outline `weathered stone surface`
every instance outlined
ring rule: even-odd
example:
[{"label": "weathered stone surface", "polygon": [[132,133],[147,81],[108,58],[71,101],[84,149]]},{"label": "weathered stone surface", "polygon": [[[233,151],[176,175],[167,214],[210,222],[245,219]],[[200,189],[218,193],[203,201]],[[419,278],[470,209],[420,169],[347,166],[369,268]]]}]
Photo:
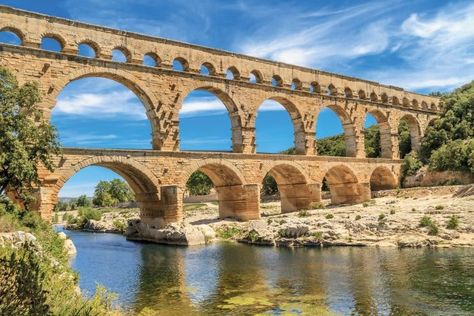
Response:
[{"label": "weathered stone surface", "polygon": [[36,237],[30,233],[21,231],[15,231],[17,232],[4,233],[0,233],[0,247],[10,246],[11,247],[16,248],[20,247],[25,243],[32,243],[34,246],[36,243]]}]

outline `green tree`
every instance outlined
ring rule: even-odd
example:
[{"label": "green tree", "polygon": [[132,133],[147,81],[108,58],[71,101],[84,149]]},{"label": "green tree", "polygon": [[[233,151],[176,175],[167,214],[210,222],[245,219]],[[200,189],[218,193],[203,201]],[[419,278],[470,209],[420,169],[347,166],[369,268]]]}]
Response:
[{"label": "green tree", "polygon": [[343,133],[342,135],[338,135],[320,139],[317,140],[317,149],[318,155],[325,156],[346,156],[346,146]]},{"label": "green tree", "polygon": [[214,186],[211,179],[205,174],[203,172],[199,171],[194,171],[191,175],[186,184],[187,189],[188,189],[190,194],[193,195],[206,195],[210,193],[211,188],[215,187]]},{"label": "green tree", "polygon": [[112,198],[116,200],[120,203],[124,202],[128,202],[134,200],[134,195],[128,184],[124,181],[120,179],[114,179],[110,181],[109,193],[112,197]]},{"label": "green tree", "polygon": [[101,181],[96,185],[93,198],[93,204],[100,207],[111,206],[115,205],[118,201],[114,199],[113,198],[110,193],[110,186],[111,188],[110,182],[106,181]]},{"label": "green tree", "polygon": [[278,188],[277,183],[273,176],[272,176],[268,174],[264,177],[261,190],[261,194],[266,195],[272,195],[277,193],[278,192]]},{"label": "green tree", "polygon": [[408,123],[404,120],[401,120],[398,127],[399,152],[400,158],[404,158],[406,155],[412,151],[411,142],[411,136]]},{"label": "green tree", "polygon": [[36,83],[27,83],[20,87],[15,77],[7,70],[0,67],[0,149],[0,194],[5,194],[7,190],[23,201],[30,202],[32,189],[39,184],[37,166],[41,164],[51,171],[55,168],[51,157],[60,153],[60,149],[56,131],[44,117],[38,106],[40,96]]},{"label": "green tree", "polygon": [[77,198],[76,203],[76,205],[79,207],[90,207],[92,203],[91,202],[89,198],[85,195],[81,195]]},{"label": "green tree", "polygon": [[365,130],[365,143],[365,147],[366,157],[371,158],[381,157],[381,151],[380,134],[380,130],[378,125],[373,125],[366,129]]}]

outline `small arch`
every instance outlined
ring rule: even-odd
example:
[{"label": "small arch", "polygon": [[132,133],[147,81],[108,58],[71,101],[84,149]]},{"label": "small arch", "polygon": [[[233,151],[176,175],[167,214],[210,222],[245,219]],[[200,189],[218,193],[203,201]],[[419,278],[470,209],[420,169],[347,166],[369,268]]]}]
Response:
[{"label": "small arch", "polygon": [[262,83],[263,81],[263,77],[260,71],[256,70],[252,70],[249,75],[249,82],[252,83]]},{"label": "small arch", "polygon": [[24,34],[19,30],[15,28],[11,27],[5,27],[1,29],[0,30],[0,42],[3,43],[12,45],[16,45],[20,46],[23,45],[24,39]]},{"label": "small arch", "polygon": [[348,87],[347,86],[344,90],[344,94],[346,98],[352,98],[353,96],[352,90]]},{"label": "small arch", "polygon": [[314,93],[321,93],[321,88],[318,82],[312,82],[309,87],[309,92]]},{"label": "small arch", "polygon": [[83,57],[92,58],[97,58],[98,54],[98,46],[94,43],[88,41],[84,41],[84,42],[79,43],[78,48],[78,55]]},{"label": "small arch", "polygon": [[332,84],[330,84],[327,89],[327,95],[332,96],[337,96],[338,94],[336,87]]},{"label": "small arch", "polygon": [[216,74],[216,70],[214,66],[210,63],[208,62],[204,62],[200,67],[200,73],[201,75],[210,76],[215,76]]},{"label": "small arch", "polygon": [[283,82],[281,77],[278,75],[273,75],[272,79],[271,80],[271,85],[274,87],[281,87],[283,86]]},{"label": "small arch", "polygon": [[42,37],[40,47],[42,49],[50,51],[60,52],[64,49],[65,45],[65,42],[63,38],[58,35],[54,34],[47,34]]},{"label": "small arch", "polygon": [[436,104],[435,103],[431,103],[430,107],[431,109],[432,110],[437,111],[438,110]]},{"label": "small arch", "polygon": [[412,106],[415,108],[419,108],[419,104],[417,100],[415,99],[413,99],[412,102]]},{"label": "small arch", "polygon": [[388,103],[389,101],[389,100],[388,96],[385,92],[381,94],[381,101],[384,103]]},{"label": "small arch", "polygon": [[280,200],[280,204],[281,212],[284,213],[296,211],[308,207],[312,194],[309,190],[307,185],[307,181],[303,171],[293,165],[283,163],[271,167],[265,174],[263,181],[269,181],[271,177],[276,185],[277,192],[271,192],[274,194],[278,193]]},{"label": "small arch", "polygon": [[373,91],[370,95],[370,99],[372,102],[376,102],[378,99],[378,98],[377,94],[374,92]]},{"label": "small arch", "polygon": [[373,170],[370,179],[370,185],[371,191],[389,190],[397,188],[398,182],[397,178],[390,169],[384,166],[379,166]]},{"label": "small arch", "polygon": [[392,104],[395,105],[400,105],[400,101],[399,101],[398,97],[394,96],[392,98]]},{"label": "small arch", "polygon": [[161,61],[159,57],[156,53],[150,52],[148,53],[146,53],[143,58],[143,64],[144,66],[153,67],[159,67],[161,62]]},{"label": "small arch", "polygon": [[364,90],[360,90],[359,89],[358,94],[359,99],[366,99],[366,94]]},{"label": "small arch", "polygon": [[298,78],[294,78],[292,81],[291,86],[291,90],[301,90],[302,88],[302,83]]},{"label": "small arch", "polygon": [[410,102],[408,98],[404,97],[402,100],[402,105],[406,107],[409,107],[410,106]]},{"label": "small arch", "polygon": [[128,49],[124,47],[117,47],[112,50],[112,61],[123,63],[129,63],[131,60],[131,55]]},{"label": "small arch", "polygon": [[172,69],[176,71],[188,71],[189,69],[189,64],[187,60],[181,57],[178,57],[174,59],[172,65]]},{"label": "small arch", "polygon": [[[360,202],[365,199],[359,187],[359,182],[355,174],[348,166],[344,165],[336,165],[328,170],[323,178],[326,180],[326,184],[329,186],[329,190],[331,195],[331,204],[351,204]],[[321,179],[321,184],[323,181]]]},{"label": "small arch", "polygon": [[226,79],[233,80],[240,80],[240,73],[236,67],[232,66],[228,68],[226,72]]},{"label": "small arch", "polygon": [[421,103],[421,108],[426,110],[427,108],[428,110],[428,106],[427,102],[423,101]]},{"label": "small arch", "polygon": [[[368,139],[369,134],[366,134],[365,141],[366,156],[370,158],[382,157],[383,158],[392,158],[392,149],[391,132],[391,128],[389,124],[387,116],[379,110],[372,110],[367,113],[366,124],[369,115],[371,116],[376,120],[377,124],[364,129],[364,133],[371,132],[372,139],[370,139],[373,143],[372,145],[376,151],[369,153],[367,148],[370,148],[368,143],[369,139]],[[372,126],[377,126],[378,128],[374,136],[374,130],[369,131],[369,128],[376,128]]]},{"label": "small arch", "polygon": [[[403,158],[405,154],[413,150],[418,150],[420,144],[421,138],[421,129],[420,125],[418,121],[414,116],[410,114],[405,114],[400,120],[399,125],[399,143],[400,157]],[[405,122],[407,126],[406,129],[409,134],[410,142],[409,144],[404,144],[405,142],[400,137],[402,137],[402,130],[400,130],[403,126],[402,122]],[[402,144],[407,148],[402,148]]]}]

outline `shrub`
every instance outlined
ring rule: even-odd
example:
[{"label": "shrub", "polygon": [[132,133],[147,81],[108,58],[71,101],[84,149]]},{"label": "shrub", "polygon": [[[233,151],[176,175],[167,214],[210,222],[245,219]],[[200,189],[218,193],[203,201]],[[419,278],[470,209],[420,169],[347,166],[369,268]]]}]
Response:
[{"label": "shrub", "polygon": [[316,232],[315,231],[312,235],[315,239],[320,240],[324,239],[323,238],[323,233],[320,231]]},{"label": "shrub", "polygon": [[365,202],[361,205],[363,205],[363,207],[368,207],[369,205],[369,203]]},{"label": "shrub", "polygon": [[311,215],[307,210],[302,210],[298,212],[298,216],[301,217],[307,217]]},{"label": "shrub", "polygon": [[416,173],[423,165],[421,161],[418,158],[416,154],[412,152],[408,154],[404,157],[403,162],[401,169],[401,175],[402,181],[405,177],[410,176],[416,174]]},{"label": "shrub", "polygon": [[429,169],[434,170],[441,171],[446,170],[469,171],[474,167],[471,164],[471,156],[474,155],[474,139],[466,140],[459,139],[461,140],[450,141],[440,147],[432,152],[431,157],[429,163]]},{"label": "shrub", "polygon": [[441,210],[444,209],[444,206],[440,205],[439,205],[435,206],[436,211],[437,210]]},{"label": "shrub", "polygon": [[457,216],[453,215],[452,215],[449,220],[446,226],[447,229],[453,229],[453,230],[458,228],[459,224],[459,218]]},{"label": "shrub", "polygon": [[422,227],[427,227],[432,223],[432,219],[428,216],[423,216],[420,220],[419,226]]},{"label": "shrub", "polygon": [[386,215],[382,213],[382,215],[381,213],[378,217],[378,221],[383,221],[385,219]]},{"label": "shrub", "polygon": [[81,217],[85,220],[100,220],[102,216],[101,212],[99,210],[91,208],[81,208],[78,213],[80,217]]},{"label": "shrub", "polygon": [[332,214],[328,214],[324,217],[327,219],[333,219],[334,217],[334,215]]},{"label": "shrub", "polygon": [[312,202],[310,205],[310,209],[324,209],[325,207],[323,203],[321,202]]},{"label": "shrub", "polygon": [[115,228],[121,232],[123,233],[126,229],[127,228],[127,224],[123,221],[121,220],[114,220],[113,223],[114,228]]},{"label": "shrub", "polygon": [[356,215],[355,220],[360,220],[361,219],[361,215]]},{"label": "shrub", "polygon": [[232,225],[226,226],[228,225],[224,225],[217,228],[216,233],[217,237],[224,239],[231,239],[242,233],[242,231],[239,227]]},{"label": "shrub", "polygon": [[439,231],[437,224],[435,222],[431,222],[429,226],[428,227],[428,234],[431,235],[437,235]]},{"label": "shrub", "polygon": [[391,211],[390,209],[390,214],[393,215],[397,212],[393,209]]}]

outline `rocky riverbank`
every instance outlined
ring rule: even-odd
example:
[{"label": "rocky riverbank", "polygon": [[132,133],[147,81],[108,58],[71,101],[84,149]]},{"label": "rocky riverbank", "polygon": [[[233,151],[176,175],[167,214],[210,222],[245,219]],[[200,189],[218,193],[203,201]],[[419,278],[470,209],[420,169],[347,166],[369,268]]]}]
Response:
[{"label": "rocky riverbank", "polygon": [[382,196],[362,204],[343,206],[330,206],[328,200],[323,201],[319,209],[301,211],[293,213],[281,214],[278,202],[262,203],[262,219],[248,222],[239,222],[232,220],[219,220],[217,205],[210,203],[186,205],[185,210],[185,219],[183,223],[169,225],[161,230],[142,224],[138,218],[138,211],[131,211],[127,214],[105,216],[99,221],[92,221],[86,225],[88,230],[104,231],[113,226],[122,226],[116,223],[121,220],[126,227],[123,231],[129,239],[171,244],[188,245],[205,244],[221,239],[261,245],[291,247],[368,246],[413,247],[459,247],[474,246],[474,186],[452,186],[447,187],[398,190],[377,194]]}]

